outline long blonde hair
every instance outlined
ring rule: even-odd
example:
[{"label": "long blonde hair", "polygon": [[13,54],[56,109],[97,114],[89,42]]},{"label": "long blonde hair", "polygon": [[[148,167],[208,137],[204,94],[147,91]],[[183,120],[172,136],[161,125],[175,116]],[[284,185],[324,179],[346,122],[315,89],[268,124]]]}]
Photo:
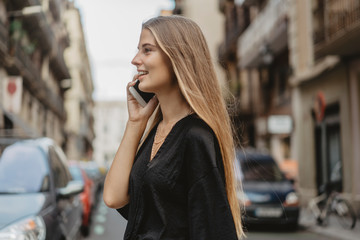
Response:
[{"label": "long blonde hair", "polygon": [[[143,24],[143,29],[147,29],[151,31],[159,47],[164,51],[171,61],[173,69],[177,79],[180,90],[186,100],[194,112],[211,127],[217,137],[220,147],[222,155],[225,174],[227,196],[239,238],[243,236],[240,208],[236,192],[236,183],[234,169],[234,143],[230,119],[227,111],[226,106],[218,80],[216,76],[207,43],[201,30],[195,22],[187,18],[180,16],[175,15],[171,16],[160,16],[149,20]],[[155,125],[161,118],[161,113],[158,108],[154,121],[151,125]]]}]

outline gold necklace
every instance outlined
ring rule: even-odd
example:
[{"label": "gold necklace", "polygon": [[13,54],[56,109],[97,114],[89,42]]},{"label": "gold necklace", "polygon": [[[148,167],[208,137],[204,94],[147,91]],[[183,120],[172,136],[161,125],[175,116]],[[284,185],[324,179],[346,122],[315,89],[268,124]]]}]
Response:
[{"label": "gold necklace", "polygon": [[160,122],[156,131],[155,139],[160,139],[160,140],[166,137],[174,125],[175,125],[176,121],[172,121],[174,122],[171,122],[165,125],[164,127],[162,124],[160,129],[160,124],[164,122]]},{"label": "gold necklace", "polygon": [[[151,161],[164,142],[167,136],[170,132],[173,127],[179,120],[180,119],[177,119],[173,121],[167,123],[164,127],[161,125],[161,130],[160,128],[160,124],[164,124],[163,123],[163,121],[160,122],[158,126],[155,134],[154,141],[152,146],[151,157]],[[185,116],[185,117],[190,115],[193,111],[192,112],[191,107],[189,111]]]}]

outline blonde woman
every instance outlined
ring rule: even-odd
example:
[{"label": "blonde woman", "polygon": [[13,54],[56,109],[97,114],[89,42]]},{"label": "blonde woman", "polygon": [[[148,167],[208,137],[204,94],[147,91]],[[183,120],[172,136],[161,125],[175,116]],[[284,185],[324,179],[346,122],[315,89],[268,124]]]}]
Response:
[{"label": "blonde woman", "polygon": [[[117,209],[128,221],[124,239],[150,239],[235,240],[243,235],[239,205],[236,195],[234,172],[234,146],[229,118],[205,39],[200,29],[193,21],[181,16],[161,16],[149,20],[143,24],[138,47],[139,51],[131,62],[137,67],[138,73],[128,85],[128,107],[129,118],[123,138],[106,178],[103,198],[108,207]],[[139,88],[143,91],[156,94],[143,108],[130,93],[129,88],[135,84],[135,78],[140,80]],[[149,130],[145,132],[147,125]]]}]

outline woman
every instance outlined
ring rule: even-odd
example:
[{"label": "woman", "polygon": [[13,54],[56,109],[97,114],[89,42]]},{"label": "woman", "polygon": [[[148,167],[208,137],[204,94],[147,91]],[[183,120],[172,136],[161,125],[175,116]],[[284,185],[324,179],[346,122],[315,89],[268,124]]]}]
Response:
[{"label": "woman", "polygon": [[[127,94],[129,118],[123,138],[106,178],[103,198],[108,207],[117,209],[128,221],[124,239],[191,239],[198,240],[205,239],[224,240],[237,239],[243,235],[241,224],[239,204],[237,199],[233,168],[234,146],[229,119],[204,36],[199,28],[193,21],[181,16],[163,16],[147,20],[143,25],[137,53],[132,62],[137,68],[138,73],[128,85],[128,89],[135,84],[135,78],[140,80],[139,88],[143,91],[156,93],[145,107],[141,107],[128,90]],[[149,131],[144,131],[148,125]]]}]

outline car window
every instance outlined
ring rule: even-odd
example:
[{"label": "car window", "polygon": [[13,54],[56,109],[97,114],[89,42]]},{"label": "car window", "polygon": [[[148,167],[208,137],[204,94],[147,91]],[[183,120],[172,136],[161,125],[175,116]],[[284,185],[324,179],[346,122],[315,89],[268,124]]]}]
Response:
[{"label": "car window", "polygon": [[242,176],[244,181],[271,181],[269,182],[283,181],[284,179],[283,175],[281,171],[273,159],[272,161],[270,158],[266,159],[250,158],[245,161],[241,161],[241,166]]},{"label": "car window", "polygon": [[45,191],[49,191],[49,174],[46,154],[40,149],[34,146],[18,145],[13,145],[5,148],[0,158],[0,193],[32,193]]},{"label": "car window", "polygon": [[84,182],[84,181],[81,170],[79,167],[74,166],[70,166],[69,169],[72,176],[73,180],[78,181]]},{"label": "car window", "polygon": [[54,176],[54,180],[55,188],[61,188],[66,187],[69,181],[70,180],[68,171],[66,167],[62,162],[60,158],[56,152],[51,146],[49,149],[50,158],[51,162],[51,170]]}]

